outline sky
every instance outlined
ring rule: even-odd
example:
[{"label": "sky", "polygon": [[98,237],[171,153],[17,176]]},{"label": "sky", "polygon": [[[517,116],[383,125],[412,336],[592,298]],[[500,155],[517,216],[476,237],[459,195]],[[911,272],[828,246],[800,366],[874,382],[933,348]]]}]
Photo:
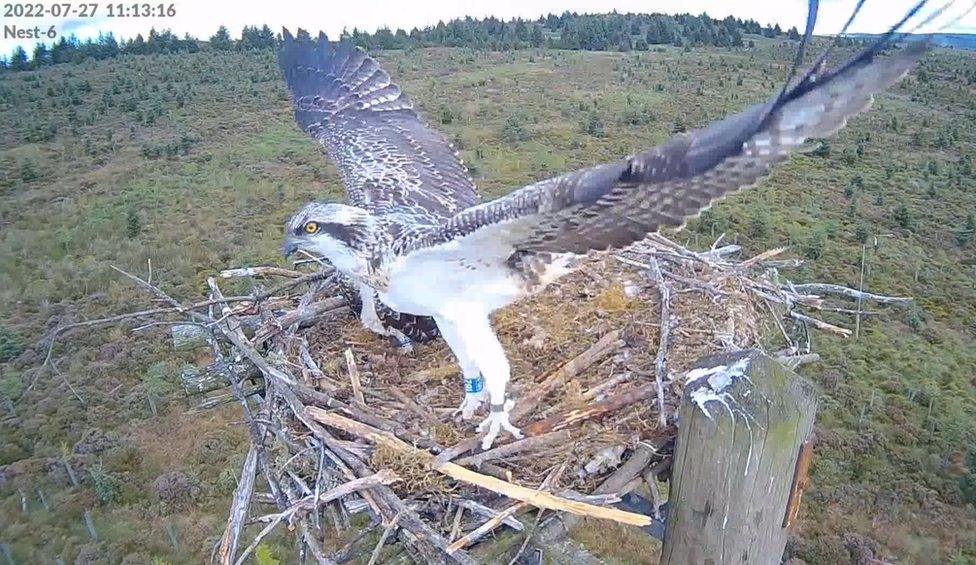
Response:
[{"label": "sky", "polygon": [[[99,4],[95,18],[5,18],[0,11],[0,24],[4,31],[0,44],[0,54],[9,55],[17,44],[30,51],[38,40],[9,38],[10,25],[23,30],[38,26],[45,32],[53,25],[57,34],[68,35],[72,33],[82,39],[96,36],[101,32],[113,32],[117,38],[132,38],[138,33],[147,34],[150,28],[169,29],[178,34],[188,33],[202,39],[208,38],[221,25],[226,25],[235,37],[245,25],[268,25],[277,32],[284,26],[291,29],[302,27],[312,32],[323,31],[336,39],[344,28],[371,31],[381,27],[412,29],[459,17],[536,18],[541,15],[566,11],[585,13],[624,12],[703,13],[719,18],[729,15],[744,19],[754,19],[763,24],[778,24],[785,29],[794,26],[802,30],[806,15],[807,0],[481,0],[428,0],[424,1],[358,0],[284,0],[262,1],[226,0],[163,0],[164,5],[174,4],[175,17],[106,18],[108,0],[41,0],[45,6],[63,2]],[[872,33],[883,31],[909,9],[917,0],[868,0],[850,31]],[[821,0],[816,34],[831,34],[839,31],[857,0]],[[918,30],[922,32],[939,31],[940,23],[952,19],[970,7],[970,0],[962,0],[937,21]],[[976,33],[976,10],[942,32]],[[160,0],[141,0],[157,5]]]}]

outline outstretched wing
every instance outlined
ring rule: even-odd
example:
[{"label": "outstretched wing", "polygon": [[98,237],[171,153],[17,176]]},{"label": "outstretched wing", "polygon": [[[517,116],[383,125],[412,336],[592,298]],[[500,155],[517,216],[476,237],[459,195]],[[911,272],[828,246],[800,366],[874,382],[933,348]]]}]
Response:
[{"label": "outstretched wing", "polygon": [[350,202],[378,214],[406,210],[435,220],[446,218],[478,202],[473,181],[452,146],[443,135],[429,128],[421,121],[411,102],[374,59],[349,43],[332,45],[323,33],[314,41],[300,31],[297,40],[285,29],[278,60],[294,102],[296,121],[303,130],[323,145],[336,164],[345,184]]},{"label": "outstretched wing", "polygon": [[595,250],[624,247],[661,228],[680,225],[710,206],[715,200],[755,183],[767,174],[771,166],[803,147],[807,139],[825,137],[842,128],[850,117],[868,108],[873,95],[899,80],[927,50],[925,45],[915,44],[890,56],[879,56],[877,45],[871,46],[833,72],[822,74],[809,72],[796,85],[771,100],[699,130],[675,136],[661,146],[616,162],[587,168],[525,187],[497,200],[462,211],[440,227],[428,230],[409,245],[413,248],[429,248],[452,240],[471,251],[492,249],[494,255],[521,252],[566,252],[580,254]]}]

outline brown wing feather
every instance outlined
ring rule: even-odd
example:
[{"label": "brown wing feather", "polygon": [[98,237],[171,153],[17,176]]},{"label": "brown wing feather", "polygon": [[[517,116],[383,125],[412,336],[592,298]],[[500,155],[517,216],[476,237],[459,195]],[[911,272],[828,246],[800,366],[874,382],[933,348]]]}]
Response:
[{"label": "brown wing feather", "polygon": [[926,51],[926,45],[915,44],[890,56],[878,57],[877,49],[869,48],[835,71],[821,76],[811,73],[783,95],[700,130],[676,136],[663,145],[627,159],[581,170],[531,185],[502,198],[458,213],[445,226],[429,230],[410,244],[425,247],[460,238],[463,244],[484,246],[490,241],[499,253],[519,251],[583,253],[627,246],[666,226],[679,226],[724,196],[751,185],[769,173],[770,167],[803,147],[806,139],[827,137],[844,126],[848,118],[868,108],[873,95],[898,81]]},{"label": "brown wing feather", "polygon": [[344,42],[334,47],[323,34],[315,42],[300,32],[297,40],[285,29],[278,61],[293,98],[296,120],[300,127],[323,145],[336,164],[346,186],[350,202],[378,214],[394,212],[411,214],[435,222],[448,217],[478,202],[473,181],[454,149],[444,136],[424,124],[408,99],[375,60],[358,48]]}]

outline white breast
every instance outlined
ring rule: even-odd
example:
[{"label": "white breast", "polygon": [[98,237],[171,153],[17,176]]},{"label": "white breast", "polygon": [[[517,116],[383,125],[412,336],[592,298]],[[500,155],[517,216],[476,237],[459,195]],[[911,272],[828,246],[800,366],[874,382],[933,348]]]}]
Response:
[{"label": "white breast", "polygon": [[480,310],[486,314],[512,303],[526,294],[525,286],[518,274],[513,272],[500,258],[508,255],[497,250],[482,249],[473,253],[471,246],[460,247],[455,241],[427,249],[416,251],[394,261],[389,267],[389,283],[385,291],[380,294],[382,300],[395,310],[416,315],[440,316],[450,312]]}]

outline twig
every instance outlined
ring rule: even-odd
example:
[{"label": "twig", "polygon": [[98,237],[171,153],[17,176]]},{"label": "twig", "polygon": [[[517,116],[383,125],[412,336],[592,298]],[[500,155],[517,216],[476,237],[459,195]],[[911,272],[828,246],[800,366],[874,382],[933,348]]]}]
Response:
[{"label": "twig", "polygon": [[[648,398],[658,390],[657,383],[647,383],[639,387],[623,391],[600,402],[590,404],[583,408],[574,408],[525,426],[522,430],[525,435],[531,437],[569,428],[583,421],[598,417],[610,412],[616,411],[626,406],[639,402]],[[667,428],[662,426],[661,431]]]},{"label": "twig", "polygon": [[307,324],[326,314],[337,314],[348,310],[345,299],[340,297],[331,297],[290,311],[266,324],[256,332],[253,341],[259,343],[269,339],[280,332],[284,328],[297,324]]},{"label": "twig", "polygon": [[355,358],[351,348],[347,348],[344,352],[344,357],[355,400],[361,407],[365,408],[366,406]]},{"label": "twig", "polygon": [[[459,507],[472,512],[483,516],[487,518],[494,518],[499,516],[500,512],[479,503],[475,501],[463,498],[457,497],[456,501]],[[517,531],[524,531],[524,525],[517,519],[512,516],[507,516],[500,522],[506,525]]]},{"label": "twig", "polygon": [[[469,483],[538,507],[567,512],[574,514],[612,520],[631,525],[643,526],[650,524],[650,519],[646,516],[614,509],[609,509],[564,499],[548,493],[514,484],[475,472],[453,463],[448,462],[432,467],[437,471],[457,480]],[[400,451],[408,452],[421,457],[430,455],[398,439],[390,433],[375,429],[350,419],[309,406],[306,410],[307,415],[324,424]]]},{"label": "twig", "polygon": [[659,424],[663,429],[667,424],[664,400],[664,378],[666,374],[666,363],[671,322],[670,317],[670,290],[665,282],[660,268],[656,258],[651,257],[651,270],[655,279],[660,297],[661,309],[661,315],[658,350],[656,355],[655,368],[655,377]]},{"label": "twig", "polygon": [[353,480],[318,495],[318,497],[310,496],[306,497],[282,512],[258,518],[259,521],[269,521],[268,525],[256,536],[254,540],[241,554],[236,561],[234,565],[241,565],[267,535],[280,523],[286,519],[289,519],[301,510],[310,510],[319,504],[323,504],[361,490],[373,488],[379,485],[386,485],[399,479],[391,470],[383,470],[371,476]]},{"label": "twig", "polygon": [[455,541],[448,547],[448,551],[453,552],[462,549],[472,544],[489,532],[493,530],[505,520],[513,515],[518,511],[527,506],[528,504],[524,502],[519,502],[500,512],[496,515],[474,530]]},{"label": "twig", "polygon": [[564,444],[572,439],[571,433],[567,430],[561,430],[523,439],[466,457],[457,461],[457,464],[478,467],[484,462],[506,458],[514,454],[526,451],[531,451],[557,444]]},{"label": "twig", "polygon": [[384,528],[384,530],[372,553],[367,565],[375,565],[379,559],[382,549],[392,532],[396,531],[397,523],[401,514],[397,514]]},{"label": "twig", "polygon": [[803,314],[795,310],[790,310],[789,316],[799,321],[811,324],[818,329],[836,334],[844,337],[848,337],[852,334],[851,330],[846,329]]},{"label": "twig", "polygon": [[253,489],[256,474],[257,458],[257,447],[252,444],[243,463],[238,484],[235,490],[226,526],[217,553],[218,561],[223,565],[228,565],[233,562],[237,547],[241,530],[244,524]]},{"label": "twig", "polygon": [[248,267],[224,270],[219,273],[220,278],[255,277],[280,276],[294,279],[302,277],[304,273],[294,270],[271,266],[260,266],[256,267]]},{"label": "twig", "polygon": [[881,304],[885,304],[905,306],[911,303],[914,299],[910,297],[889,296],[881,295],[860,291],[840,285],[824,283],[807,283],[791,285],[793,289],[798,292],[806,292],[822,294],[830,294],[842,296],[854,300],[860,299]]}]

